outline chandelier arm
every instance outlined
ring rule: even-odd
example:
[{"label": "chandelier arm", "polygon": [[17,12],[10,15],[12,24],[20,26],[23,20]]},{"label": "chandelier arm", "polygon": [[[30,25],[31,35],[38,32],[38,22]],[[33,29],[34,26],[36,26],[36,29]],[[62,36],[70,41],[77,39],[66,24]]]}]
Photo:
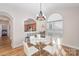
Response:
[{"label": "chandelier arm", "polygon": [[41,20],[45,20],[45,17],[43,16],[42,7],[42,3],[40,3],[40,4],[39,8],[40,6],[40,11],[38,16],[37,17],[37,21],[38,19]]},{"label": "chandelier arm", "polygon": [[40,11],[42,11],[42,3],[40,3]]}]

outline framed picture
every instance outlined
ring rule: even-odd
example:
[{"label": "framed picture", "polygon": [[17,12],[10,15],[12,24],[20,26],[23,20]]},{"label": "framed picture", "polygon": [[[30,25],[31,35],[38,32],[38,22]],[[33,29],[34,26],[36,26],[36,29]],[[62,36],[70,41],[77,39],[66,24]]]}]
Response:
[{"label": "framed picture", "polygon": [[25,32],[32,31],[36,31],[36,23],[33,19],[29,19],[25,21],[24,22],[24,30]]}]

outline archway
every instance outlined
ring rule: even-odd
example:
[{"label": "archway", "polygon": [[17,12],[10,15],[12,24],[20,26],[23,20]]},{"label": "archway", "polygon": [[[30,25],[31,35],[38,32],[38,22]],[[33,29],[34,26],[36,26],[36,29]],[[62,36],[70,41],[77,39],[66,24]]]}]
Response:
[{"label": "archway", "polygon": [[[0,36],[1,40],[4,40],[4,42],[7,38],[7,36],[10,40],[10,44],[11,42],[10,47],[12,45],[13,33],[13,21],[11,16],[6,12],[0,12]],[[0,42],[1,43],[3,43],[3,41]],[[7,41],[6,40],[6,42],[7,42]],[[1,46],[1,45],[0,44],[0,46]],[[2,45],[2,47],[3,47],[3,46]]]}]

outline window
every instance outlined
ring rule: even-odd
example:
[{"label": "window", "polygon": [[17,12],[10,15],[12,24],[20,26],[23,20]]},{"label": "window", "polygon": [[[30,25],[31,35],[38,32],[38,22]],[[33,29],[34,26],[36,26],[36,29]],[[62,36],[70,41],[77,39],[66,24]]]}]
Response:
[{"label": "window", "polygon": [[49,23],[49,30],[52,30],[52,25],[53,24]]}]

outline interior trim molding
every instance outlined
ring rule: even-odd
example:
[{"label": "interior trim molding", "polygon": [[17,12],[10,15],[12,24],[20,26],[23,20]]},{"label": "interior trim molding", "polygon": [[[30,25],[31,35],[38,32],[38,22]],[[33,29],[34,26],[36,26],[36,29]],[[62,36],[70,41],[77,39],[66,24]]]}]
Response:
[{"label": "interior trim molding", "polygon": [[79,51],[79,47],[75,46],[74,46],[67,44],[62,43],[63,46],[66,46],[71,48],[78,49]]},{"label": "interior trim molding", "polygon": [[16,48],[22,46],[22,43],[16,45],[12,45],[12,48]]}]

